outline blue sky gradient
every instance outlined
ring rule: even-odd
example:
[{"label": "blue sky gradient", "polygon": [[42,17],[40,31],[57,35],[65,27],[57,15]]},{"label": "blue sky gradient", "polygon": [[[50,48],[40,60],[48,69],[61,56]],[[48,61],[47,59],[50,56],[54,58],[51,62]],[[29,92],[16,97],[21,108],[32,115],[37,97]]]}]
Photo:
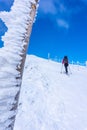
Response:
[{"label": "blue sky gradient", "polygon": [[[47,0],[41,0],[40,3],[38,13],[36,20],[36,22],[34,23],[31,36],[28,51],[29,54],[33,54],[41,57],[46,58],[48,57],[48,53],[50,53],[51,58],[53,58],[57,57],[58,59],[62,59],[64,55],[67,55],[69,58],[71,62],[72,60],[76,62],[78,61],[81,62],[85,62],[87,59],[87,1],[85,0]],[[2,11],[7,10],[5,11],[9,11],[12,4],[13,4],[13,0],[8,0],[10,1],[5,0],[1,0],[0,3],[0,10]],[[0,28],[1,26],[0,32],[0,36],[4,34],[7,29],[2,21],[0,19]],[[2,47],[2,43],[3,44],[0,39],[0,47]]]}]

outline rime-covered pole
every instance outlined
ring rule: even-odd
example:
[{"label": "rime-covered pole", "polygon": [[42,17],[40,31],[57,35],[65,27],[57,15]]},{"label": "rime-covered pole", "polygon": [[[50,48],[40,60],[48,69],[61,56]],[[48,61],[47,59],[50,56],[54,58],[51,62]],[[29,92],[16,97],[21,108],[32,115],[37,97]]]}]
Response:
[{"label": "rime-covered pole", "polygon": [[[10,12],[2,12],[0,13],[0,17],[4,22],[8,29],[4,36],[3,35],[2,39],[4,42],[4,47],[0,49],[0,130],[13,130],[16,115],[16,111],[17,109],[19,96],[21,87],[23,71],[25,62],[26,54],[31,33],[32,29],[32,27],[37,10],[38,6],[38,0],[14,0],[14,2]],[[4,93],[2,93],[2,88],[3,90]],[[5,118],[2,118],[3,117]]]}]

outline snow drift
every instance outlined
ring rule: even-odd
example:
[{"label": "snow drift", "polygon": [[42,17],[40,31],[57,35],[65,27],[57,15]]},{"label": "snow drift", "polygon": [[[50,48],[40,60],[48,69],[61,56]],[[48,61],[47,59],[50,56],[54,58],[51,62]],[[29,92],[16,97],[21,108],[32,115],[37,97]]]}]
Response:
[{"label": "snow drift", "polygon": [[63,73],[62,74],[60,73],[61,69],[61,63],[54,62],[50,60],[43,59],[32,55],[27,56],[27,57],[24,74],[23,79],[21,92],[17,117],[16,119],[15,126],[14,130],[87,130],[87,67],[84,66],[70,65],[70,69],[72,72],[72,74],[67,75]]}]

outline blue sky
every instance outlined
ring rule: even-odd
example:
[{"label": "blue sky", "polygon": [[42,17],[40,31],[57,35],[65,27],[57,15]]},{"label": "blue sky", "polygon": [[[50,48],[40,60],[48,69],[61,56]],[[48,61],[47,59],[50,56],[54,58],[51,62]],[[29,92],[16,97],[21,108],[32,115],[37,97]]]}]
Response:
[{"label": "blue sky", "polygon": [[[46,58],[48,57],[48,53],[50,53],[51,58],[55,58],[56,56],[59,60],[60,59],[65,55],[66,55],[69,57],[70,61],[74,61],[85,62],[87,59],[87,0],[45,0],[41,0],[40,3],[38,13],[36,20],[36,22],[34,23],[31,36],[28,51],[29,54],[33,54],[41,57]],[[0,10],[2,11],[7,10],[5,11],[9,11],[11,6],[13,2],[13,0],[0,0]],[[0,25],[1,27],[0,32],[0,36],[4,34],[7,29],[2,21],[0,19]],[[3,43],[2,43],[0,39],[0,47],[1,47]]]}]

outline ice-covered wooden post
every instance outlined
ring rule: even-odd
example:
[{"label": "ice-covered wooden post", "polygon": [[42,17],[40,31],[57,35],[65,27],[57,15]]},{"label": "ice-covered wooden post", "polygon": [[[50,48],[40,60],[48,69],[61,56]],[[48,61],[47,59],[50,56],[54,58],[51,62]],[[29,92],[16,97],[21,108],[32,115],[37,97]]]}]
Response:
[{"label": "ice-covered wooden post", "polygon": [[25,62],[26,54],[30,38],[32,27],[36,13],[38,5],[38,0],[14,0],[14,2],[10,12],[0,12],[0,17],[3,21],[7,27],[8,29],[4,36],[3,35],[2,39],[4,42],[4,47],[0,49],[0,130],[13,130],[16,114],[17,107],[18,105],[18,101],[20,93],[21,86],[22,80],[23,71]]},{"label": "ice-covered wooden post", "polygon": [[85,64],[87,68],[87,60],[85,63]]}]

